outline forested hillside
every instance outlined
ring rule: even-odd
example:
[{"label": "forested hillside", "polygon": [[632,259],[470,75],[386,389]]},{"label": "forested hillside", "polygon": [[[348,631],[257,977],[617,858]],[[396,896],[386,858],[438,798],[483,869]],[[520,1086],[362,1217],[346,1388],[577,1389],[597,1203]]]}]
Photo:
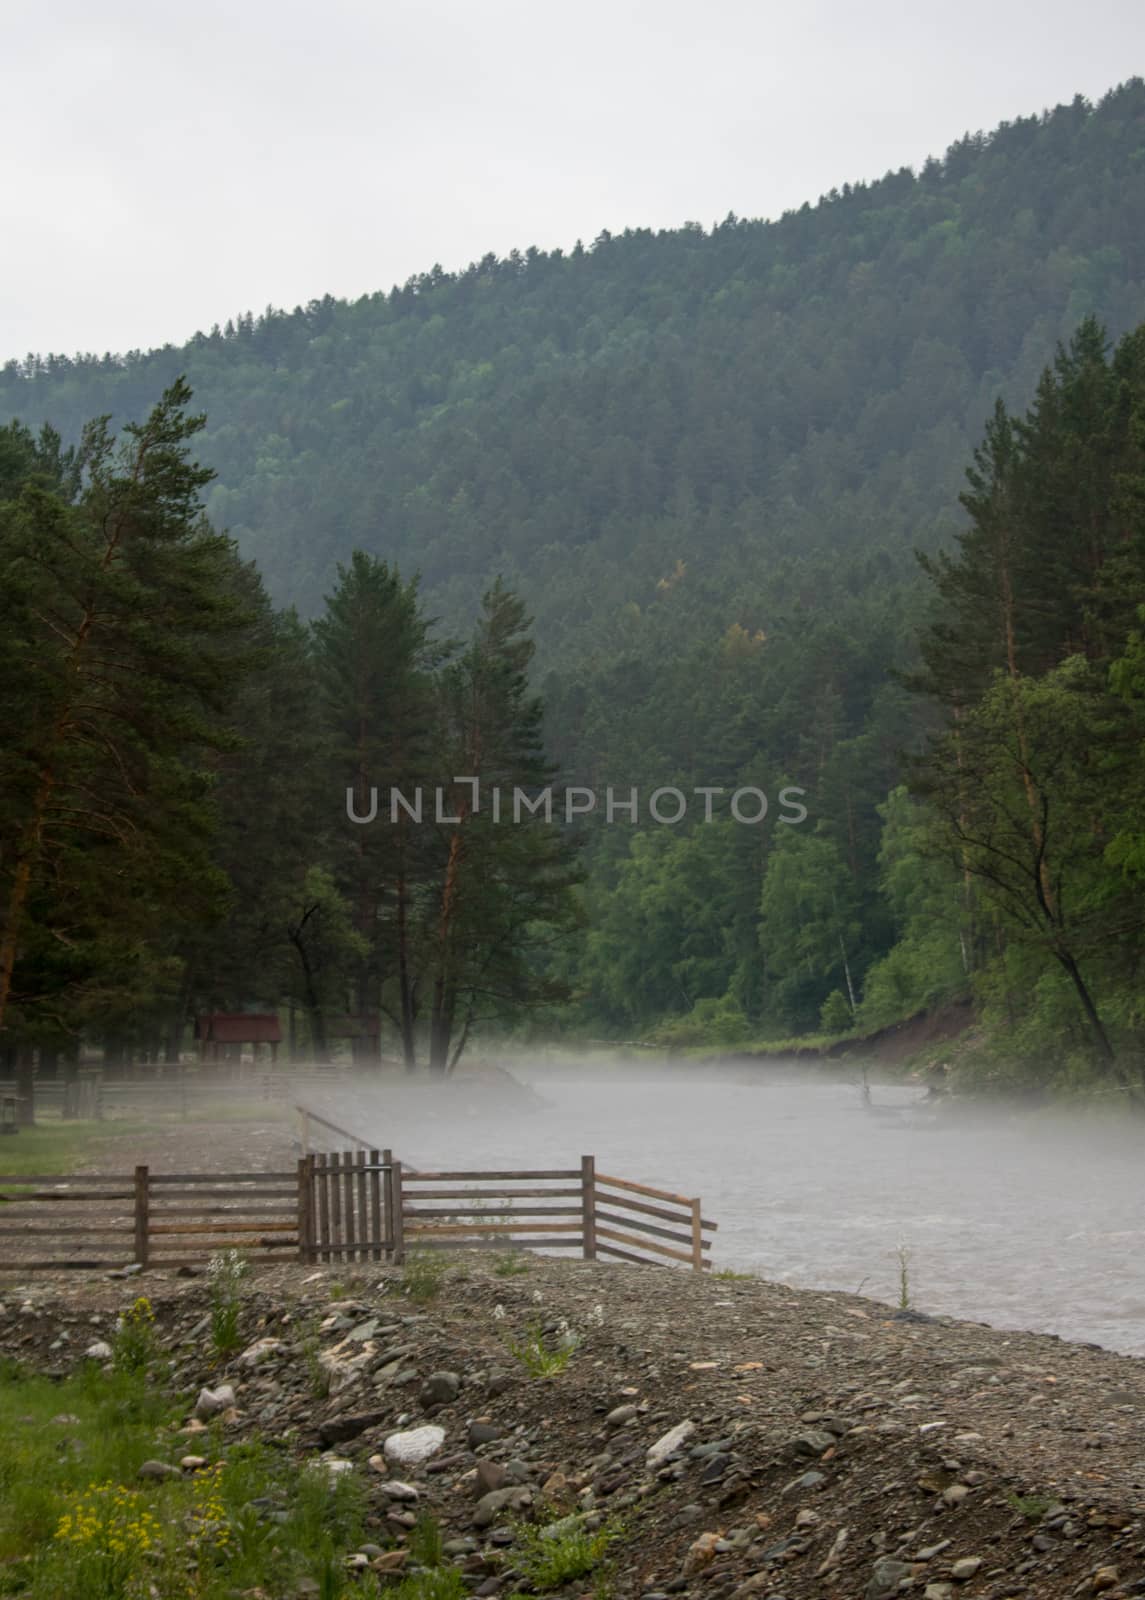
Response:
[{"label": "forested hillside", "polygon": [[[589,247],[488,258],[456,274],[438,268],[387,293],[238,318],[179,347],[118,357],[33,357],[0,374],[0,421],[51,422],[70,444],[94,415],[138,421],[181,374],[208,418],[197,451],[217,475],[204,496],[207,514],[260,569],[273,601],[317,616],[357,549],[420,582],[415,601],[428,640],[472,632],[482,596],[499,576],[532,613],[549,753],[565,781],[647,792],[659,784],[804,788],[810,817],[801,828],[736,823],[721,796],[713,822],[585,828],[582,929],[539,958],[552,994],[567,986],[566,1022],[600,1032],[660,1031],[690,1041],[883,1021],[973,985],[1015,1030],[1044,959],[1066,975],[1075,944],[1007,936],[1013,906],[970,906],[973,844],[934,843],[940,805],[907,798],[905,760],[947,716],[989,702],[992,679],[938,682],[935,652],[962,650],[1024,682],[1084,660],[1094,694],[1120,660],[1121,711],[1136,692],[1132,631],[1140,512],[1124,499],[1141,441],[1139,346],[1107,347],[1145,320],[1145,83],[1134,79],[1092,107],[1082,101],[957,141],[942,159],[843,188],[780,219],[598,237]],[[913,552],[948,550],[984,515],[981,497],[960,507],[965,472],[1000,399],[1019,416],[1050,383],[1069,419],[1049,435],[1038,422],[1014,452],[1051,450],[1062,485],[1083,457],[1089,507],[1120,527],[1120,565],[1109,566],[1112,534],[1047,622],[1035,662],[979,656],[969,634],[930,649],[925,695],[909,687],[928,599],[945,568],[921,575]],[[1072,535],[1026,488],[1027,573],[1048,540],[1058,562]],[[346,924],[347,1006],[365,960],[392,961],[392,940],[362,946]],[[253,968],[222,1001],[276,1000],[275,979]],[[1128,790],[1119,802],[1122,869],[1135,863]],[[386,927],[403,909],[389,874],[375,914]],[[295,623],[277,619],[304,656],[322,648]],[[1097,874],[1085,890],[1106,907],[1118,898]],[[1101,633],[1083,626],[1094,606],[1117,618]],[[1135,949],[1136,917],[1121,905],[1118,926]],[[337,871],[311,898],[331,908]],[[1060,341],[1070,352],[1038,389]],[[1130,982],[1134,958],[1108,982]]]}]

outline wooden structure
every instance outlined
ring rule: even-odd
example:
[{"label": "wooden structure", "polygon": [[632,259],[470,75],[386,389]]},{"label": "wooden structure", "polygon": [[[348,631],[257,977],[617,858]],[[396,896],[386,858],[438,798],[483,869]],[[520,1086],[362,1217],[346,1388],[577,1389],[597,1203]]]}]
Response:
[{"label": "wooden structure", "polygon": [[238,1045],[240,1057],[243,1045],[250,1044],[257,1060],[260,1045],[269,1045],[272,1062],[277,1059],[277,1051],[282,1035],[279,1019],[275,1013],[228,1013],[216,1012],[196,1016],[194,1032],[200,1060],[207,1058],[218,1062],[223,1049]]},{"label": "wooden structure", "polygon": [[567,1169],[415,1171],[394,1159],[391,1152],[361,1149],[302,1156],[294,1170],[257,1173],[158,1174],[141,1165],[128,1175],[0,1177],[0,1271],[77,1267],[202,1265],[214,1251],[235,1247],[254,1263],[285,1258],[308,1262],[404,1261],[407,1251],[470,1248],[573,1249],[589,1259],[612,1257],[641,1264],[680,1262],[699,1272],[709,1267],[710,1236],[717,1224],[702,1217],[700,1201],[597,1172],[592,1155]]}]

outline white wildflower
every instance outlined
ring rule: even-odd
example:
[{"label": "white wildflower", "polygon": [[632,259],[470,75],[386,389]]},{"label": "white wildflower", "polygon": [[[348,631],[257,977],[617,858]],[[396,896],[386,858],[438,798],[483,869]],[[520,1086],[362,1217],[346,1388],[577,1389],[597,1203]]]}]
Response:
[{"label": "white wildflower", "polygon": [[506,1316],[505,1307],[499,1303],[493,1309],[493,1318],[497,1321],[503,1321]]},{"label": "white wildflower", "polygon": [[603,1326],[604,1320],[604,1312],[602,1304],[596,1304],[588,1315],[586,1320],[589,1326],[595,1327],[599,1327]]},{"label": "white wildflower", "polygon": [[543,1301],[543,1296],[540,1290],[534,1290],[532,1293],[532,1299],[535,1304],[541,1304]]}]

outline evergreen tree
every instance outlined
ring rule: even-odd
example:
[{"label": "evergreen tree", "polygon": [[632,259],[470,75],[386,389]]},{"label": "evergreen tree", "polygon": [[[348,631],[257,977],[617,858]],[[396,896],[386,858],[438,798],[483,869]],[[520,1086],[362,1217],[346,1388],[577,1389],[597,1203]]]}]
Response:
[{"label": "evergreen tree", "polygon": [[104,421],[86,429],[80,451],[84,487],[68,499],[75,474],[34,474],[0,513],[3,622],[9,649],[0,716],[10,733],[0,753],[0,1028],[22,1030],[44,1014],[71,1029],[135,1013],[147,988],[169,986],[178,965],[162,956],[161,928],[211,915],[225,886],[209,855],[213,820],[208,755],[227,744],[222,712],[242,670],[248,614],[234,592],[235,548],[202,519],[200,496],[213,474],[190,460],[189,445],[203,421],[186,413],[191,391],[179,380],[141,424],[128,425],[118,450]]}]

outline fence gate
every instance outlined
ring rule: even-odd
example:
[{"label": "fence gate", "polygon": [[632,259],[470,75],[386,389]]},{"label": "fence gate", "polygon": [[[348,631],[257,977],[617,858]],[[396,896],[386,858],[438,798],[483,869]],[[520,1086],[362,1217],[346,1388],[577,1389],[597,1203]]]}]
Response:
[{"label": "fence gate", "polygon": [[[299,1163],[298,1194],[298,1238],[300,1259],[312,1261],[361,1262],[400,1258],[400,1208],[394,1205],[395,1168],[390,1151],[360,1150],[307,1155]],[[399,1221],[395,1237],[395,1214]]]}]

